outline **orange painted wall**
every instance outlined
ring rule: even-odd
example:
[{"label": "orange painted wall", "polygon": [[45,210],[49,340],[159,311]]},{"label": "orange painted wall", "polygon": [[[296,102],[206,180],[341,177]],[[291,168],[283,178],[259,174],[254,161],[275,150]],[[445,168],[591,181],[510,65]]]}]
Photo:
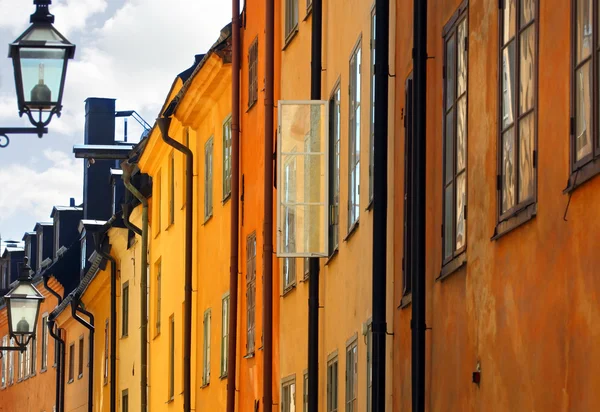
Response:
[{"label": "orange painted wall", "polygon": [[[7,387],[0,389],[0,412],[35,411],[52,411],[55,401],[56,368],[54,366],[54,339],[48,335],[48,344],[47,367],[43,371],[41,359],[42,354],[41,335],[42,328],[41,323],[41,317],[51,312],[56,305],[56,299],[44,287],[42,282],[36,286],[45,299],[40,308],[40,316],[38,320],[37,331],[38,340],[37,342],[35,375],[29,377],[21,381],[17,380],[17,366],[18,352],[11,352],[14,359],[14,385],[8,385],[8,370],[7,373]],[[0,346],[2,337],[8,334],[8,322],[6,305],[0,308]],[[52,277],[48,283],[53,289],[62,294],[62,286]],[[8,353],[7,362],[10,355]]]},{"label": "orange painted wall", "polygon": [[[426,404],[431,411],[515,411],[520,410],[557,411],[591,411],[600,409],[597,373],[600,364],[599,343],[600,307],[597,246],[600,223],[597,211],[600,198],[600,177],[595,177],[573,192],[567,220],[563,220],[568,198],[563,192],[569,176],[570,27],[570,2],[552,3],[539,1],[539,26],[538,153],[537,216],[499,239],[491,240],[496,220],[498,53],[498,4],[494,1],[472,0],[469,5],[468,110],[468,178],[467,265],[442,282],[435,282],[441,267],[442,179],[442,28],[460,4],[459,0],[429,1],[428,55],[435,56],[427,65],[427,308],[427,359]],[[410,308],[398,310],[395,325],[394,411],[410,411]],[[397,84],[398,110],[403,106],[403,82],[411,68],[412,26],[410,18],[396,31],[399,52],[396,61],[400,80]],[[403,141],[399,141],[396,157],[398,168],[396,188],[402,188]],[[471,384],[471,373],[475,370],[477,362],[481,363],[481,385]],[[412,0],[397,0],[397,7],[412,16]],[[401,272],[396,264],[396,303],[401,299]],[[396,230],[395,252],[401,256],[402,230]],[[395,212],[402,217],[402,200],[397,197]],[[396,130],[401,138],[404,134],[399,123]]]},{"label": "orange painted wall", "polygon": [[[244,24],[241,31],[241,64],[240,150],[241,156],[240,165],[241,179],[244,183],[240,190],[243,199],[240,203],[241,220],[239,251],[240,260],[238,333],[239,350],[238,355],[238,411],[253,411],[255,401],[259,401],[262,409],[263,355],[261,340],[263,329],[262,295],[263,259],[262,253],[263,237],[264,197],[264,129],[265,29],[265,2],[260,0],[245,1]],[[246,328],[247,324],[246,307],[246,282],[247,264],[246,241],[248,236],[256,232],[256,303],[255,356],[246,358]],[[278,337],[279,313],[279,293],[280,287],[278,259],[273,258],[273,403],[278,405],[279,399],[278,367],[279,351]],[[249,80],[248,59],[249,46],[258,36],[258,101],[248,110],[248,84]],[[275,31],[274,40],[275,60],[274,103],[279,97],[280,50],[282,46],[281,35],[281,2],[275,1]],[[274,108],[274,131],[278,111]],[[275,242],[275,230],[272,236]]]}]

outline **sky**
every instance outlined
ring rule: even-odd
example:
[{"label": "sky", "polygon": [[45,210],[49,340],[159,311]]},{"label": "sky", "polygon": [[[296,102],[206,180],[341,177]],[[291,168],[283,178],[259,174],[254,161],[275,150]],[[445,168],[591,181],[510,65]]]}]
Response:
[{"label": "sky", "polygon": [[[77,47],[74,60],[69,62],[64,95],[62,117],[53,119],[49,126],[49,133],[40,139],[35,135],[12,135],[8,148],[0,148],[0,236],[3,240],[21,240],[25,232],[33,230],[36,222],[49,221],[53,205],[68,205],[71,197],[81,204],[84,161],[73,157],[72,146],[83,143],[84,117],[84,100],[89,97],[116,98],[117,110],[136,110],[148,123],[153,124],[176,75],[193,65],[195,55],[206,52],[219,36],[220,29],[231,21],[231,3],[224,0],[54,0],[49,11],[55,15],[55,27]],[[32,0],[0,0],[0,45],[4,44],[8,54],[8,44],[15,40],[29,25],[29,16],[35,9]],[[32,126],[18,115],[12,63],[7,57],[0,65],[0,123],[1,127]],[[129,141],[136,142],[142,130],[129,121]],[[117,119],[116,138],[122,138],[123,121]]]}]

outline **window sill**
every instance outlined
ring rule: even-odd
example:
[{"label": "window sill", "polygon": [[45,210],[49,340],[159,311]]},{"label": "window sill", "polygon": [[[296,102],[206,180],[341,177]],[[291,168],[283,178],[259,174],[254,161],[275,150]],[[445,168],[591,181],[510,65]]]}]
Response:
[{"label": "window sill", "polygon": [[167,401],[166,404],[170,404],[174,402],[174,396],[170,397]]},{"label": "window sill", "polygon": [[436,281],[444,281],[446,278],[462,269],[467,264],[467,260],[466,251],[462,251],[459,255],[455,257],[444,265],[443,265],[439,275],[436,279]]},{"label": "window sill", "polygon": [[369,202],[365,210],[366,211],[371,211],[373,208],[374,203],[374,199],[372,197],[369,201]]},{"label": "window sill", "polygon": [[170,228],[172,228],[174,224],[174,222],[170,222],[166,228],[165,229],[166,232],[168,232]]},{"label": "window sill", "polygon": [[205,225],[211,220],[213,216],[212,213],[208,216],[205,216],[203,223],[203,225]]},{"label": "window sill", "polygon": [[153,338],[153,340],[154,340],[160,337],[160,332],[156,332]]},{"label": "window sill", "polygon": [[121,337],[122,340],[128,338],[128,334],[123,334]]},{"label": "window sill", "polygon": [[345,242],[347,242],[352,235],[356,232],[359,226],[359,220],[357,219],[352,225],[349,229],[347,234],[346,235],[343,240]]},{"label": "window sill", "polygon": [[47,372],[47,370],[45,367],[44,369],[40,369],[39,373],[41,374]]},{"label": "window sill", "polygon": [[408,293],[402,297],[402,299],[400,303],[399,309],[405,309],[412,304],[412,293]]},{"label": "window sill", "polygon": [[[74,381],[75,380],[71,379],[67,381],[67,384],[72,384]],[[105,384],[106,386],[106,383]]]},{"label": "window sill", "polygon": [[585,183],[593,178],[600,173],[600,158],[597,158],[576,169],[570,175],[567,187],[563,191],[564,194],[570,193]]},{"label": "window sill", "polygon": [[78,375],[78,380],[83,378],[83,373],[82,373]]},{"label": "window sill", "polygon": [[246,359],[250,359],[255,357],[255,352],[251,352],[249,353],[248,353],[242,358]]},{"label": "window sill", "polygon": [[336,247],[329,257],[327,259],[324,265],[324,266],[328,266],[331,261],[339,254],[339,249]]},{"label": "window sill", "polygon": [[296,24],[292,29],[289,34],[288,33],[285,39],[284,45],[282,49],[282,51],[285,51],[286,49],[294,38],[295,38],[298,32],[298,25],[296,22]]},{"label": "window sill", "polygon": [[296,284],[295,282],[290,285],[284,288],[283,292],[281,297],[285,297],[286,296],[294,290],[296,289]]},{"label": "window sill", "polygon": [[221,203],[223,204],[221,205],[225,205],[231,198],[231,192],[230,192],[224,196]]},{"label": "window sill", "polygon": [[210,382],[208,382],[203,384],[202,384],[200,388],[202,389],[207,388],[210,384]]},{"label": "window sill", "polygon": [[537,213],[537,203],[534,202],[517,211],[513,215],[498,223],[495,228],[494,234],[490,240],[496,240],[512,231],[517,228],[533,219]]},{"label": "window sill", "polygon": [[307,6],[306,10],[306,14],[303,20],[304,21],[306,21],[311,14],[312,12],[312,2]]},{"label": "window sill", "polygon": [[219,377],[220,381],[221,380],[227,379],[228,375],[227,377],[227,373],[223,373],[225,374],[221,374]]},{"label": "window sill", "polygon": [[256,106],[258,100],[254,100],[256,101],[251,102],[247,108],[246,111],[247,114],[254,106]]}]

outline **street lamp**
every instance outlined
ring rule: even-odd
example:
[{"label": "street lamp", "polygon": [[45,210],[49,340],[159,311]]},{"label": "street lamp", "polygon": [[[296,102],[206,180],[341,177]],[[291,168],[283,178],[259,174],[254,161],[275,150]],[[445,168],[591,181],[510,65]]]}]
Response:
[{"label": "street lamp", "polygon": [[48,132],[46,127],[54,115],[60,117],[62,106],[63,93],[68,60],[73,59],[75,51],[75,45],[71,43],[57,30],[53,27],[54,17],[48,10],[51,0],[33,0],[37,10],[30,17],[31,26],[9,46],[9,57],[13,62],[16,91],[20,116],[26,114],[34,128],[0,128],[0,147],[6,147],[10,143],[7,134],[25,134],[36,133],[39,137]]},{"label": "street lamp", "polygon": [[17,350],[24,351],[27,345],[35,336],[37,328],[37,323],[40,306],[44,298],[32,283],[31,270],[28,264],[28,259],[25,258],[16,286],[7,294],[3,297],[6,301],[8,310],[9,332],[9,336],[15,340],[17,347],[2,347],[1,350]]}]

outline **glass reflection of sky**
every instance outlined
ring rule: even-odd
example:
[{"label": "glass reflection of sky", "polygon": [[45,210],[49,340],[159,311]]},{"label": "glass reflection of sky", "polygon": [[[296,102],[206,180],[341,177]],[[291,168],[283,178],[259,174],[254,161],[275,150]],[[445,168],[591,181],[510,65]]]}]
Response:
[{"label": "glass reflection of sky", "polygon": [[24,96],[26,101],[30,101],[32,89],[42,81],[50,89],[52,101],[57,101],[64,61],[64,50],[25,49],[20,53],[21,59],[22,78]]}]

